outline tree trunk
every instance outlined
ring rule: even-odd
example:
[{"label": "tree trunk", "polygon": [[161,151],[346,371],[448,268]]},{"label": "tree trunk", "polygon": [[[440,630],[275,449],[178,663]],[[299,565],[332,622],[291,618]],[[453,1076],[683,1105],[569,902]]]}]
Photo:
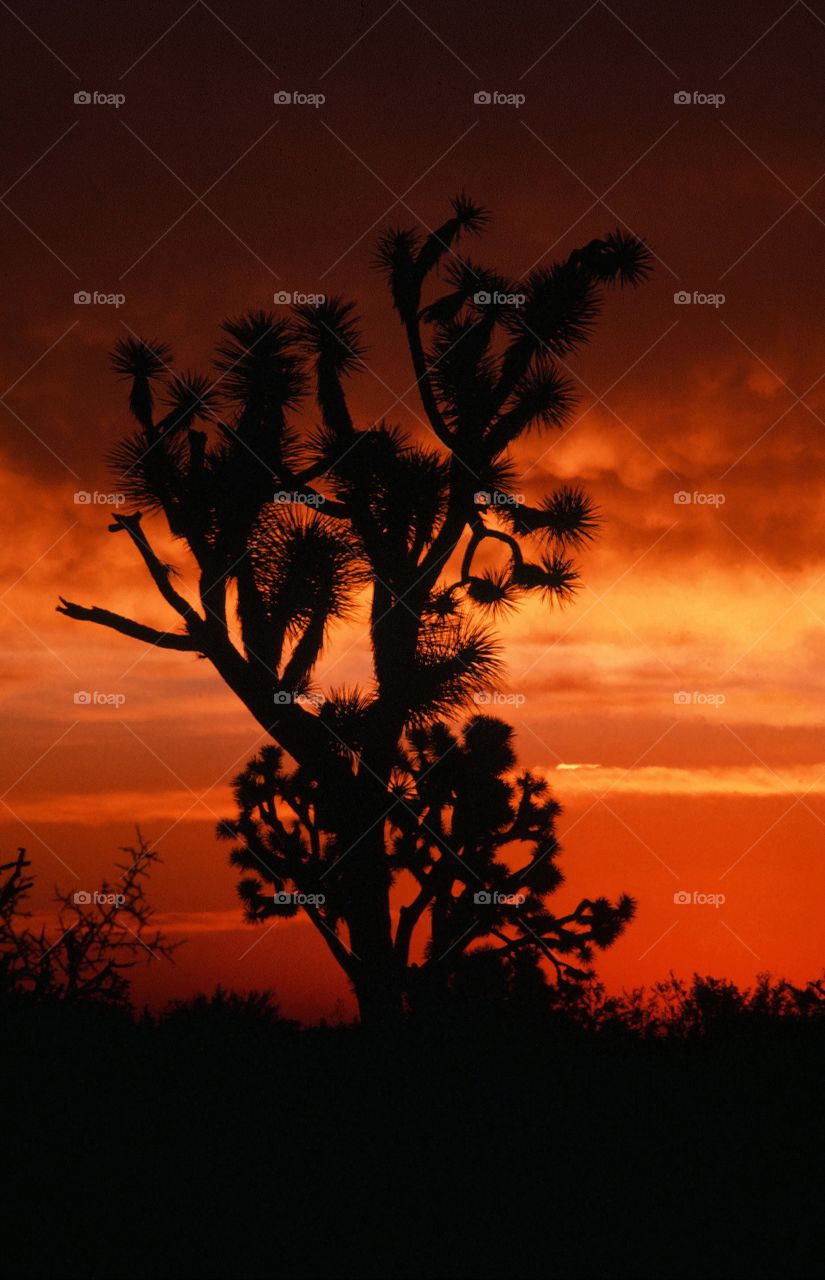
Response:
[{"label": "tree trunk", "polygon": [[397,1026],[402,1016],[402,986],[394,950],[390,906],[390,879],[385,842],[385,813],[388,801],[388,794],[373,778],[369,783],[353,788],[353,812],[347,826],[351,848],[346,854],[348,907],[346,918],[356,971],[355,988],[362,1025],[373,1030],[383,1030]]},{"label": "tree trunk", "polygon": [[394,971],[387,973],[382,968],[368,970],[356,984],[356,993],[358,1004],[360,1022],[365,1029],[372,1033],[389,1033],[401,1026],[403,1011],[401,988]]}]

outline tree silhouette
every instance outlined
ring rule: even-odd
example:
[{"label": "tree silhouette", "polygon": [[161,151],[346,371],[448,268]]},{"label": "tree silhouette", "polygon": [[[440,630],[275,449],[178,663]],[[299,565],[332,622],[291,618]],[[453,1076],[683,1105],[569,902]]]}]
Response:
[{"label": "tree silhouette", "polygon": [[[593,947],[607,948],[633,916],[634,902],[625,895],[615,905],[603,898],[581,901],[573,911],[559,917],[550,911],[545,900],[563,883],[554,824],[560,809],[545,781],[528,772],[512,777],[516,762],[510,726],[497,718],[474,715],[457,735],[442,721],[409,729],[392,775],[387,815],[389,875],[395,880],[405,874],[416,890],[399,912],[393,952],[399,987],[411,1005],[431,1006],[444,999],[457,972],[467,982],[468,947],[482,939],[487,943],[484,953],[472,952],[478,975],[486,983],[524,977],[524,968],[546,958],[561,983],[589,978]],[[342,941],[340,926],[350,920],[350,896],[359,889],[351,874],[350,849],[341,840],[336,812],[324,812],[331,798],[318,788],[310,770],[285,768],[282,750],[267,746],[234,782],[239,817],[219,825],[219,836],[236,841],[230,861],[247,873],[238,886],[250,922],[293,917],[303,910],[324,937],[333,954],[358,991],[361,958]],[[412,937],[423,922],[427,924],[425,955],[419,964],[411,960]]]},{"label": "tree silhouette", "polygon": [[[114,348],[113,368],[130,383],[130,407],[139,429],[116,448],[111,461],[136,512],[115,516],[109,529],[129,535],[164,600],[178,616],[178,630],[162,631],[101,608],[61,601],[58,611],[164,648],[206,657],[280,748],[263,754],[239,786],[246,866],[257,842],[260,885],[326,885],[323,914],[304,904],[353,982],[365,1022],[395,1018],[408,985],[410,928],[428,912],[432,937],[422,981],[438,984],[442,945],[461,953],[472,940],[497,937],[507,957],[533,947],[563,974],[614,938],[633,910],[630,900],[583,902],[571,916],[553,917],[540,900],[558,884],[552,804],[530,776],[508,785],[512,753],[508,730],[490,719],[471,720],[457,738],[445,724],[497,679],[502,668],[490,621],[532,595],[563,604],[580,581],[569,552],[592,539],[599,520],[579,487],[560,487],[534,507],[516,494],[512,448],[527,432],[562,426],[574,406],[573,386],[559,364],[589,340],[607,286],[640,282],[650,270],[650,251],[636,238],[617,230],[517,283],[457,252],[460,237],[484,229],[486,212],[461,195],[443,225],[428,237],[408,229],[387,231],[376,253],[403,330],[432,445],[422,445],[386,421],[356,426],[347,401],[345,383],[365,362],[355,304],[335,298],[280,314],[257,312],[224,323],[214,376],[175,372],[165,343],[126,338]],[[311,679],[334,621],[350,615],[366,594],[374,680],[367,689],[332,689],[320,707]],[[141,515],[159,513],[192,554],[198,575],[197,604],[181,593],[141,527]],[[528,888],[521,932],[506,904],[471,903],[471,896],[514,883],[498,851],[523,828],[534,852],[518,883]],[[405,871],[419,886],[394,931],[389,889]],[[311,427],[298,415],[312,386],[321,420]],[[262,887],[245,882],[249,913],[260,918]],[[425,302],[424,285],[438,277],[447,289]],[[273,911],[289,915],[295,903],[270,903]],[[281,749],[296,762],[294,772],[284,772]]]},{"label": "tree silhouette", "polygon": [[99,890],[67,892],[55,889],[54,899],[58,905],[56,938],[43,925],[33,930],[26,904],[34,882],[24,848],[19,850],[15,860],[0,865],[0,999],[27,997],[75,1002],[93,1001],[128,1008],[130,987],[128,971],[141,961],[149,963],[158,958],[171,959],[177,946],[152,925],[153,910],[146,898],[145,882],[160,857],[138,833],[138,848],[123,849],[129,860],[117,866],[120,874],[115,881],[103,880]]}]

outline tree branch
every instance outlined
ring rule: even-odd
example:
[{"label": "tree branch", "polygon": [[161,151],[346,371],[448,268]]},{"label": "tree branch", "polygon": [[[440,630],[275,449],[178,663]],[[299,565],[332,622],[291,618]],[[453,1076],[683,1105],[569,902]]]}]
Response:
[{"label": "tree branch", "polygon": [[568,968],[565,962],[559,961],[545,940],[531,930],[529,934],[523,934],[519,939],[509,939],[507,935],[494,928],[491,932],[506,944],[498,949],[498,954],[507,954],[522,947],[537,944],[547,959],[551,961],[555,969],[559,981],[563,981],[562,968]]},{"label": "tree branch", "polygon": [[412,314],[405,318],[406,334],[412,362],[421,401],[434,432],[439,440],[448,448],[452,450],[454,441],[453,435],[447,426],[439,408],[433,388],[421,339],[420,324],[417,314]]},{"label": "tree branch", "polygon": [[472,560],[476,551],[483,540],[488,538],[504,542],[510,549],[513,562],[513,568],[517,570],[523,566],[523,557],[521,549],[516,538],[499,530],[489,528],[480,523],[473,528],[473,533],[464,555],[461,571],[461,582],[465,583],[470,579]]},{"label": "tree branch", "polygon": [[96,607],[85,607],[59,597],[61,602],[55,611],[75,620],[88,621],[109,628],[129,637],[137,639],[160,648],[200,653],[204,650],[191,636],[169,632],[165,633],[116,613]]},{"label": "tree branch", "polygon": [[409,961],[409,950],[413,934],[420,919],[427,907],[434,897],[435,889],[431,882],[433,877],[431,872],[413,902],[400,908],[399,918],[394,946],[394,950],[397,961],[406,968]]},{"label": "tree branch", "polygon": [[351,981],[355,982],[357,967],[352,961],[358,958],[349,950],[336,933],[326,922],[318,909],[310,904],[303,904],[303,909],[305,913],[315,926],[324,939],[332,954]]},{"label": "tree branch", "polygon": [[141,512],[130,515],[115,515],[109,528],[110,532],[126,531],[137,548],[156,586],[163,597],[188,624],[191,620],[203,621],[190,603],[174,589],[171,583],[171,567],[160,560],[152,548],[141,526]]}]

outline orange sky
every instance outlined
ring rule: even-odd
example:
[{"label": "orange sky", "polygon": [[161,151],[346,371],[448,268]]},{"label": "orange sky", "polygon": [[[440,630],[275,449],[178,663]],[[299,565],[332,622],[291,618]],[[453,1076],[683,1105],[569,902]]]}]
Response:
[{"label": "orange sky", "polygon": [[[370,263],[375,234],[389,222],[432,226],[444,217],[447,197],[463,187],[494,212],[490,231],[471,251],[515,277],[620,223],[648,238],[658,258],[654,279],[635,294],[611,294],[592,348],[570,363],[582,399],[565,434],[532,438],[519,450],[523,492],[535,499],[559,480],[580,479],[605,512],[603,537],[582,559],[586,588],[564,613],[527,609],[505,625],[508,670],[502,714],[516,726],[523,761],[546,770],[565,809],[560,828],[569,895],[627,890],[640,900],[638,920],[598,967],[612,987],[698,970],[747,980],[763,968],[801,980],[821,970],[823,917],[825,558],[820,492],[825,465],[823,95],[825,8],[778,6],[595,4],[500,3],[324,5],[215,4],[170,5],[79,3],[70,9],[34,0],[0,16],[4,48],[4,296],[0,366],[3,396],[2,689],[6,707],[0,814],[4,849],[26,843],[40,873],[39,908],[54,880],[84,888],[98,881],[139,822],[166,857],[153,889],[162,917],[189,940],[174,969],[139,980],[143,999],[208,985],[274,986],[288,1013],[327,1015],[347,993],[326,951],[304,925],[283,923],[266,936],[243,926],[214,820],[231,811],[227,783],[260,742],[259,729],[206,666],[55,615],[57,592],[161,624],[167,618],[126,546],[105,534],[106,508],[73,503],[74,491],[112,490],[102,457],[128,426],[124,389],[108,372],[106,351],[129,330],[171,341],[180,367],[206,368],[220,319],[270,302],[275,288],[356,296],[370,345],[369,369],[352,387],[360,422],[383,416],[422,432],[397,322]],[[338,629],[322,670],[338,685],[366,671],[362,621]],[[725,894],[721,908],[674,905],[677,890]],[[325,94],[323,107],[273,104],[278,89]],[[76,690],[123,694],[123,706],[76,707]],[[125,295],[123,306],[74,306],[78,289]],[[521,107],[474,104],[478,89],[526,95]],[[126,94],[122,106],[73,103],[77,90]],[[721,306],[673,303],[680,291],[725,295]],[[725,104],[674,103],[674,93],[725,94]],[[673,503],[677,492],[723,495],[724,503]]]}]

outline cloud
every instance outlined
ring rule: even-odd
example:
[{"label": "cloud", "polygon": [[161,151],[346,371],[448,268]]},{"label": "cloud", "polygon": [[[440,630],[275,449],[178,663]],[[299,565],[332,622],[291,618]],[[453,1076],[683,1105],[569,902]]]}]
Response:
[{"label": "cloud", "polygon": [[55,792],[45,795],[36,793],[16,799],[13,794],[9,799],[9,806],[14,817],[30,823],[43,823],[90,827],[116,823],[133,826],[135,822],[162,821],[173,823],[210,821],[231,814],[234,808],[229,785],[209,790],[201,800],[199,791],[191,792],[183,788],[164,790],[153,787],[142,790],[111,790],[92,792],[73,791]]},{"label": "cloud", "polygon": [[[825,760],[814,764],[790,768],[755,765],[744,767],[680,768],[652,765],[626,769],[609,766],[556,765],[554,770],[537,769],[553,784],[555,793],[564,800],[607,798],[611,795],[720,797],[725,796],[753,797],[784,796],[791,802],[798,797],[808,795],[825,795]],[[563,788],[553,773],[560,769],[566,772]]]}]

